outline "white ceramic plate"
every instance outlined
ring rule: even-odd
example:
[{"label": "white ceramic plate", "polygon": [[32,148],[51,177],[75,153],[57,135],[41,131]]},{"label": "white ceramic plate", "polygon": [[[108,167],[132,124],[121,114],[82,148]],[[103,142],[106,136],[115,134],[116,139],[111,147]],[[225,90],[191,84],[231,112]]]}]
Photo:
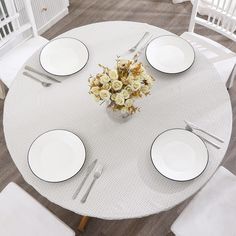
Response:
[{"label": "white ceramic plate", "polygon": [[151,41],[147,47],[146,52],[146,57],[151,66],[160,71],[166,73],[179,73],[184,71],[191,67],[194,61],[195,53],[193,47],[185,40],[180,37],[176,36],[166,35],[168,36],[163,36],[156,38]]},{"label": "white ceramic plate", "polygon": [[191,132],[187,131],[183,129],[172,129],[164,132],[159,135],[155,140],[152,145],[151,150],[151,158],[154,165],[157,170],[164,176],[170,179],[178,181],[186,181],[191,180],[199,176],[205,169],[208,163],[208,151],[206,146],[204,142],[196,135]]},{"label": "white ceramic plate", "polygon": [[60,182],[68,179],[74,176],[82,167],[85,161],[85,148],[82,142],[79,137],[72,133],[68,131],[64,130],[54,130],[45,133],[38,137],[32,144],[29,150],[28,155],[28,160],[29,166],[33,173],[39,178],[45,181],[50,182]]},{"label": "white ceramic plate", "polygon": [[76,39],[72,38],[59,38],[54,40],[53,40],[46,45],[42,50],[40,56],[40,62],[43,68],[49,73],[55,75],[61,76],[65,76],[73,74],[81,70],[87,63],[89,56],[88,50],[84,43]]}]

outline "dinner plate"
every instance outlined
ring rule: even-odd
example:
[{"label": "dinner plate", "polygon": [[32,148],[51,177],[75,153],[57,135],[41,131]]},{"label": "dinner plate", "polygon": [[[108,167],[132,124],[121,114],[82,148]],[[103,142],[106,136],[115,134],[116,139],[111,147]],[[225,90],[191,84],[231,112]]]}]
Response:
[{"label": "dinner plate", "polygon": [[193,47],[187,41],[180,37],[171,35],[167,35],[165,36],[161,36],[154,39],[150,42],[146,49],[146,57],[151,66],[160,71],[166,73],[179,73],[185,71],[190,68],[194,61],[195,57],[195,53]]},{"label": "dinner plate", "polygon": [[207,148],[204,142],[195,134],[189,131],[182,129],[172,129],[164,132],[159,135],[154,141],[151,148],[151,159],[156,169],[164,176],[170,179],[177,181],[186,181],[191,180],[199,176],[205,169],[208,163],[209,156]]},{"label": "dinner plate", "polygon": [[85,161],[85,148],[80,138],[74,134],[68,131],[64,130],[53,130],[45,133],[39,136],[31,145],[28,154],[28,163],[30,168],[35,175],[39,178],[45,181],[50,182],[59,182],[64,181],[72,177],[79,172],[83,165]]},{"label": "dinner plate", "polygon": [[59,76],[65,76],[73,74],[81,70],[87,63],[89,56],[88,50],[84,43],[77,39],[73,38],[59,38],[51,41],[44,46],[40,54],[40,61],[41,65],[48,73]]}]

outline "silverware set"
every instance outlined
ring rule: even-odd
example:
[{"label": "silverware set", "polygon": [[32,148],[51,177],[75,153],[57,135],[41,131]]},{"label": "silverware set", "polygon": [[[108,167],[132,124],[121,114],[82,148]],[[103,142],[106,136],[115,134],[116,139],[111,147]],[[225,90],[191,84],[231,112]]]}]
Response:
[{"label": "silverware set", "polygon": [[[38,82],[44,87],[50,87],[53,83],[53,82],[57,83],[61,83],[62,82],[56,79],[51,76],[41,72],[29,66],[25,66],[25,68],[23,69],[27,70],[23,72],[23,76],[24,75],[29,78],[33,79],[33,80]],[[38,78],[42,77],[44,80],[42,80]],[[37,77],[34,75],[35,73],[37,76]],[[46,80],[49,82],[43,81],[45,80]]]},{"label": "silverware set", "polygon": [[224,143],[224,140],[217,136],[200,128],[196,125],[188,121],[184,120],[185,124],[186,124],[185,129],[196,134],[197,135],[205,142],[208,143],[214,147],[218,149],[220,149],[220,146],[214,142],[211,141],[207,139],[198,133],[193,132],[196,131],[194,130],[199,131],[211,137],[212,138],[213,138],[217,141],[221,143]]},{"label": "silverware set", "polygon": [[[50,87],[53,83],[53,82],[57,83],[61,83],[61,81],[47,74],[42,72],[35,69],[30,66],[26,65],[24,69],[27,70],[22,73],[27,77],[30,78],[39,83],[44,87]],[[141,39],[132,47],[129,49],[123,54],[118,57],[126,56],[124,55],[135,53],[134,58],[135,61],[137,61],[139,56],[140,56],[150,41],[151,41],[152,37],[149,32],[145,32]],[[138,48],[143,41],[145,41],[146,39],[146,43],[138,50]]]},{"label": "silverware set", "polygon": [[[118,56],[121,57],[122,57],[126,55],[131,54],[136,52],[135,57],[134,55],[135,60],[137,60],[139,56],[143,51],[151,40],[152,39],[152,35],[150,35],[150,32],[145,32],[145,33],[142,37],[136,44],[137,45],[135,45],[129,49],[124,53]],[[146,40],[146,43],[137,51],[138,48],[140,44],[144,41]],[[148,40],[145,39],[149,38],[148,39]]]},{"label": "silverware set", "polygon": [[150,33],[149,32],[145,32],[145,33],[142,37],[137,43],[137,44],[128,50],[128,53],[132,53],[136,51],[141,42],[148,37]]},{"label": "silverware set", "polygon": [[[103,171],[103,167],[101,164],[97,164],[98,160],[96,158],[87,168],[85,175],[75,191],[72,197],[74,201],[78,196],[85,184],[94,169],[93,177],[87,189],[81,199],[81,203],[85,203],[92,189],[96,182],[101,176]],[[201,138],[205,142],[209,144],[218,149],[222,148],[218,145],[224,143],[224,140],[217,136],[207,131],[188,121],[184,120],[185,124],[185,129],[195,134]],[[47,74],[37,70],[27,65],[24,67],[25,71],[24,70],[23,75],[34,80],[39,83],[44,87],[50,87],[54,83],[61,83],[61,81]],[[145,32],[141,38],[134,46],[129,49],[123,54],[118,57],[122,57],[129,54],[133,54],[133,60],[136,62],[145,49],[152,39],[153,37],[149,32]],[[205,137],[208,136],[212,139],[215,139],[216,143],[209,139]],[[144,43],[140,48],[140,46],[144,41]]]},{"label": "silverware set", "polygon": [[86,192],[81,200],[81,203],[85,203],[90,192],[97,179],[101,176],[103,169],[104,168],[100,165],[99,164],[95,171],[93,176],[93,180],[90,185]]},{"label": "silverware set", "polygon": [[[94,172],[93,179],[85,193],[81,200],[81,203],[85,203],[88,197],[90,192],[96,181],[102,175],[103,167],[101,164],[98,164]],[[89,165],[86,171],[86,173],[83,179],[74,193],[72,197],[73,200],[75,200],[80,192],[85,183],[89,176],[91,174],[97,163],[97,159],[96,159]]]},{"label": "silverware set", "polygon": [[[152,40],[152,36],[149,32],[145,32],[145,33],[139,41],[134,46],[129,49],[123,54],[118,57],[120,57],[136,52],[133,58],[136,63],[139,57],[150,42]],[[208,143],[214,147],[218,149],[220,149],[220,146],[216,143],[204,137],[198,133],[194,132],[197,131],[201,132],[203,133],[214,139],[218,142],[220,143],[224,143],[224,141],[220,138],[219,137],[204,130],[200,128],[194,124],[190,122],[185,120],[185,125],[186,123],[185,129],[196,134],[197,135],[205,142]],[[147,39],[149,35],[150,35],[149,39],[146,42],[137,52],[137,50],[139,46],[143,41]]]}]

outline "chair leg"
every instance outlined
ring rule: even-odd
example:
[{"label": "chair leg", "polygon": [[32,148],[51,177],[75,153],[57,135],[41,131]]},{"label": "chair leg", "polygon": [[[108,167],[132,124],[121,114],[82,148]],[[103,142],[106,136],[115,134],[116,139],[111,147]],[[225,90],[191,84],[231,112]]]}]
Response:
[{"label": "chair leg", "polygon": [[89,218],[88,216],[82,216],[82,217],[79,224],[78,229],[80,232],[84,232],[86,226],[88,222]]},{"label": "chair leg", "polygon": [[6,87],[4,83],[0,80],[0,99],[4,99],[6,96]]}]

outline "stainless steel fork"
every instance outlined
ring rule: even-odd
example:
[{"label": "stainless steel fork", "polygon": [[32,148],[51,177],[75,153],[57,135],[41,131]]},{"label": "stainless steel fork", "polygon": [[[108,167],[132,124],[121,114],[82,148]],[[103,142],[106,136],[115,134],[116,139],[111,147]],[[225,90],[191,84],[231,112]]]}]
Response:
[{"label": "stainless steel fork", "polygon": [[127,51],[130,53],[132,53],[136,51],[139,45],[150,33],[149,32],[145,32],[145,33],[141,39],[137,42],[138,43]]}]

